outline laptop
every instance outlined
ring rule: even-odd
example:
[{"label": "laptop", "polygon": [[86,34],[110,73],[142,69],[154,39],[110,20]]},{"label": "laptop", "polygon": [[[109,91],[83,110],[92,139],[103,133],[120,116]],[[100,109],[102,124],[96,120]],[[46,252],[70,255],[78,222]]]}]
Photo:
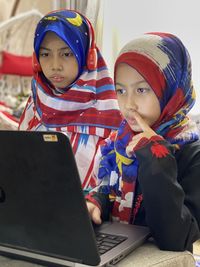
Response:
[{"label": "laptop", "polygon": [[[0,131],[0,242],[0,254],[41,264],[49,266],[108,266],[113,265],[143,243],[148,238],[150,233],[148,227],[137,226],[110,222],[104,223],[99,227],[94,228],[88,213],[78,171],[68,136],[58,132],[37,132],[15,131]],[[102,244],[101,240],[107,239]],[[101,244],[101,248],[97,247]]]}]

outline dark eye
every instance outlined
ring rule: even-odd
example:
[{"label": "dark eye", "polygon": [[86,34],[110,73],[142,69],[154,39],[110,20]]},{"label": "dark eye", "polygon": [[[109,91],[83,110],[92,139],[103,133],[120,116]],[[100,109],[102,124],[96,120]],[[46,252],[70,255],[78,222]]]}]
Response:
[{"label": "dark eye", "polygon": [[48,57],[49,53],[47,52],[40,52],[39,55],[39,57]]},{"label": "dark eye", "polygon": [[137,93],[141,94],[144,93],[148,92],[150,90],[147,88],[137,88]]},{"label": "dark eye", "polygon": [[119,95],[121,95],[125,94],[126,90],[124,89],[116,89],[116,93]]},{"label": "dark eye", "polygon": [[64,57],[68,57],[73,56],[73,53],[71,52],[67,52],[63,53],[63,55]]}]

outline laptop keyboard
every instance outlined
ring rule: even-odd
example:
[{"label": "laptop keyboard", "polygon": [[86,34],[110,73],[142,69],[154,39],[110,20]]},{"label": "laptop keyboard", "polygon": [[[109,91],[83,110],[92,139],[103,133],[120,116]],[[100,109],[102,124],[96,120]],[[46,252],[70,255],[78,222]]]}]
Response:
[{"label": "laptop keyboard", "polygon": [[127,237],[115,235],[106,234],[102,233],[96,233],[96,240],[100,255],[104,254],[105,253],[116,246],[122,242],[127,239]]}]

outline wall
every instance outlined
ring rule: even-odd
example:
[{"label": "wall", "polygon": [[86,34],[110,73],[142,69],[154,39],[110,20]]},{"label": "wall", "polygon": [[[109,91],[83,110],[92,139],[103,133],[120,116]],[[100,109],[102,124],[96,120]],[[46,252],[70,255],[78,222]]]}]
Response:
[{"label": "wall", "polygon": [[[126,42],[143,33],[153,31],[164,31],[173,33],[180,37],[180,38],[188,49],[192,59],[193,75],[193,79],[197,95],[197,101],[191,112],[194,113],[200,113],[199,105],[200,107],[200,41],[199,32],[200,28],[199,1],[195,0],[188,1],[176,0],[170,0],[166,1],[158,0],[142,0],[138,1],[130,0],[105,0],[105,26],[103,39],[104,43],[102,50],[105,57],[111,67],[113,66],[113,58],[115,58],[119,50]],[[112,43],[112,39],[115,38]]]}]

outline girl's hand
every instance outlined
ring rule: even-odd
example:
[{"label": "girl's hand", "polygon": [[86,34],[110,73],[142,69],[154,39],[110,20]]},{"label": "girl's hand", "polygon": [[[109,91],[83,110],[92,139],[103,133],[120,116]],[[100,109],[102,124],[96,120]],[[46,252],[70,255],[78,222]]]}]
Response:
[{"label": "girl's hand", "polygon": [[126,148],[126,152],[129,157],[131,157],[134,152],[135,147],[137,146],[140,141],[143,141],[140,139],[144,138],[144,142],[148,140],[153,136],[155,136],[157,135],[155,131],[150,128],[150,127],[140,115],[136,112],[134,112],[134,117],[136,120],[138,124],[142,130],[142,132],[134,136]]},{"label": "girl's hand", "polygon": [[101,212],[99,208],[94,204],[88,201],[86,201],[87,206],[89,214],[90,214],[92,221],[96,224],[100,224],[102,223],[101,216]]}]

